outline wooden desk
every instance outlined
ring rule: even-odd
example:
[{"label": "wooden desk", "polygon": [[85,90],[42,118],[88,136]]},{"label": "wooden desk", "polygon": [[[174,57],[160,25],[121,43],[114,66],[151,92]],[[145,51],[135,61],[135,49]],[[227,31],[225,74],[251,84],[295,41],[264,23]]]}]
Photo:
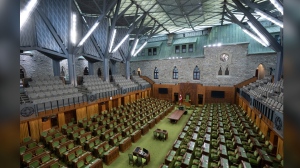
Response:
[{"label": "wooden desk", "polygon": [[198,126],[196,126],[194,131],[195,133],[199,133],[200,129],[200,127]]},{"label": "wooden desk", "polygon": [[181,132],[178,138],[179,139],[181,140],[184,139],[184,138],[186,134],[185,132]]},{"label": "wooden desk", "polygon": [[141,137],[141,130],[138,130],[136,131],[131,134],[131,139],[133,143],[137,142]]},{"label": "wooden desk", "polygon": [[233,134],[238,136],[239,134],[236,128],[231,128],[231,130]]},{"label": "wooden desk", "polygon": [[59,159],[55,158],[54,158],[49,161],[43,164],[39,165],[39,168],[48,168],[53,164],[57,162],[58,162]]},{"label": "wooden desk", "polygon": [[219,145],[220,154],[222,157],[228,159],[227,150],[226,146],[222,144]]},{"label": "wooden desk", "polygon": [[[243,145],[241,140],[239,136],[234,135],[234,139],[236,144],[237,145],[242,147]],[[235,145],[235,147],[236,147],[236,146]]]},{"label": "wooden desk", "polygon": [[248,162],[243,160],[241,161],[243,168],[252,168],[251,164]]},{"label": "wooden desk", "polygon": [[119,150],[122,152],[124,152],[132,146],[131,138],[128,137],[124,139],[120,142],[119,146]]},{"label": "wooden desk", "polygon": [[272,165],[273,161],[267,153],[266,151],[262,150],[257,148],[256,150],[257,150],[259,155],[260,155],[262,159],[261,158],[262,164],[263,165],[265,164]]},{"label": "wooden desk", "polygon": [[165,164],[168,165],[173,161],[175,154],[176,156],[176,151],[174,150],[170,150],[172,151],[169,151],[165,159]]},{"label": "wooden desk", "polygon": [[229,168],[229,163],[227,158],[220,157],[220,163],[222,168]]},{"label": "wooden desk", "polygon": [[207,127],[206,129],[206,133],[211,134],[211,127]]},{"label": "wooden desk", "polygon": [[[197,126],[201,126],[201,123],[203,122],[199,121],[197,122]],[[202,118],[201,116],[200,118]],[[199,118],[199,120],[200,120],[200,119]]]},{"label": "wooden desk", "polygon": [[187,152],[187,153],[184,154],[183,159],[181,166],[183,168],[188,168],[191,160],[192,154]]},{"label": "wooden desk", "polygon": [[209,166],[209,155],[206,155],[202,154],[199,165],[199,167],[204,168],[208,168]]},{"label": "wooden desk", "polygon": [[155,119],[152,119],[148,121],[149,125],[149,127],[150,129],[154,127],[156,123],[155,124]]},{"label": "wooden desk", "polygon": [[223,135],[219,135],[218,139],[219,139],[221,144],[225,144],[226,142],[225,136]]},{"label": "wooden desk", "polygon": [[212,122],[210,121],[208,121],[207,124],[208,127],[211,127],[212,126]]},{"label": "wooden desk", "polygon": [[209,134],[205,134],[204,139],[204,141],[210,143],[211,137],[211,135]]},{"label": "wooden desk", "polygon": [[104,153],[104,160],[105,164],[109,165],[119,157],[119,149],[118,147],[114,147],[108,150],[108,151]]},{"label": "wooden desk", "polygon": [[139,156],[146,159],[146,163],[147,165],[150,161],[150,153],[145,153],[142,148],[138,147],[136,147],[133,152],[134,157],[135,156]]},{"label": "wooden desk", "polygon": [[248,157],[247,157],[245,149],[242,147],[239,146],[237,147],[238,151],[239,152],[237,152],[239,156],[239,160],[241,160],[248,161]]},{"label": "wooden desk", "polygon": [[187,151],[191,153],[194,151],[195,143],[194,141],[190,141],[188,144],[188,147]]},{"label": "wooden desk", "polygon": [[176,140],[173,146],[173,150],[177,151],[175,150],[179,149],[180,145],[182,141],[180,140]]},{"label": "wooden desk", "polygon": [[184,132],[187,132],[189,128],[189,126],[185,126],[183,129]]},{"label": "wooden desk", "polygon": [[[256,134],[250,129],[246,129],[246,133],[247,132],[249,136],[256,137]],[[247,138],[249,138],[248,136]]]},{"label": "wooden desk", "polygon": [[158,134],[163,133],[165,136],[165,140],[169,139],[168,138],[168,131],[159,129],[157,129],[153,132],[160,133]]},{"label": "wooden desk", "polygon": [[102,159],[97,159],[99,158],[96,159],[91,163],[87,165],[85,165],[86,167],[93,168],[103,168],[103,164]]},{"label": "wooden desk", "polygon": [[225,135],[224,134],[224,129],[222,127],[219,127],[218,131],[219,129],[219,134]]},{"label": "wooden desk", "polygon": [[252,142],[254,147],[257,148],[261,149],[262,147],[262,146],[259,141],[255,138],[254,137],[250,137],[251,141]]},{"label": "wooden desk", "polygon": [[176,122],[181,118],[184,113],[184,111],[182,110],[177,110],[175,111],[167,118],[170,119],[170,122],[174,123],[178,123]]},{"label": "wooden desk", "polygon": [[203,153],[209,155],[210,151],[210,144],[205,142],[202,146]]},{"label": "wooden desk", "polygon": [[144,134],[148,133],[149,129],[149,124],[147,124],[149,123],[145,124],[141,127],[142,135],[146,135]]},{"label": "wooden desk", "polygon": [[193,133],[192,135],[192,139],[191,140],[195,142],[196,141],[198,137],[198,133]]},{"label": "wooden desk", "polygon": [[155,122],[156,124],[161,120],[160,116],[156,116],[155,118]]}]

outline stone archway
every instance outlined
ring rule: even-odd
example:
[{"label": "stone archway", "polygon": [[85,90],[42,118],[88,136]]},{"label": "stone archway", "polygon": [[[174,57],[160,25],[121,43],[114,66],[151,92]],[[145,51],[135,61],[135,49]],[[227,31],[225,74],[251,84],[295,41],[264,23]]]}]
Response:
[{"label": "stone archway", "polygon": [[266,73],[265,67],[261,62],[261,65],[260,63],[256,69],[256,70],[255,74],[256,72],[255,76],[258,78],[256,79],[263,79],[264,78]]}]

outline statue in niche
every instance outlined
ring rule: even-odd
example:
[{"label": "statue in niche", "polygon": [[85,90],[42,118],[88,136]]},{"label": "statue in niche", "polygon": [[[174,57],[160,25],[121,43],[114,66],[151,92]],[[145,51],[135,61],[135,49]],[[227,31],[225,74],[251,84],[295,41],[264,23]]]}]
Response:
[{"label": "statue in niche", "polygon": [[61,68],[60,76],[65,77],[65,69],[63,65]]},{"label": "statue in niche", "polygon": [[222,75],[222,69],[220,65],[220,68],[218,72],[218,75]]},{"label": "statue in niche", "polygon": [[229,70],[227,65],[225,72],[225,75],[229,75]]},{"label": "statue in niche", "polygon": [[88,67],[85,67],[84,70],[84,75],[89,75]]}]

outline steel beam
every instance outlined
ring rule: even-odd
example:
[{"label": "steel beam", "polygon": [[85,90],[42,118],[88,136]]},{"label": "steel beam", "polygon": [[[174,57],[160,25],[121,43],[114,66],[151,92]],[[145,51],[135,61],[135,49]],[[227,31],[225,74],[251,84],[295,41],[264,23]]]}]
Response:
[{"label": "steel beam", "polygon": [[54,76],[60,76],[60,60],[52,59],[53,71]]},{"label": "steel beam", "polygon": [[68,52],[65,45],[64,46],[63,42],[57,33],[57,32],[54,27],[51,23],[49,19],[46,16],[41,10],[37,8],[37,11],[41,17],[47,27],[50,31],[50,32],[54,38],[57,43],[60,47],[64,54],[67,55],[68,53]]},{"label": "steel beam", "polygon": [[260,23],[260,22],[256,20],[256,19],[242,4],[239,0],[232,0],[236,5],[245,15],[250,21],[265,37],[269,42],[272,49],[277,52],[282,52],[282,47],[274,38]]}]

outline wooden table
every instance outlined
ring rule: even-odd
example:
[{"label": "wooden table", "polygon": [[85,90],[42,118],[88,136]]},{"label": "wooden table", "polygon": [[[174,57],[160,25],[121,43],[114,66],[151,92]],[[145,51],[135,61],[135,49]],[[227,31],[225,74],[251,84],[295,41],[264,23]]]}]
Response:
[{"label": "wooden table", "polygon": [[209,166],[209,156],[207,155],[202,154],[199,165],[199,167],[204,168],[208,168]]},{"label": "wooden table", "polygon": [[146,154],[144,150],[143,152],[143,149],[139,147],[136,147],[133,152],[134,157],[135,156],[139,156],[146,159],[146,163],[147,165],[150,161],[150,153],[149,152],[147,153]]},{"label": "wooden table", "polygon": [[229,168],[229,163],[227,158],[220,157],[220,163],[222,168]]},{"label": "wooden table", "polygon": [[176,122],[181,118],[184,113],[184,111],[182,110],[177,110],[175,111],[167,118],[170,119],[170,122],[174,123],[178,123]]}]

